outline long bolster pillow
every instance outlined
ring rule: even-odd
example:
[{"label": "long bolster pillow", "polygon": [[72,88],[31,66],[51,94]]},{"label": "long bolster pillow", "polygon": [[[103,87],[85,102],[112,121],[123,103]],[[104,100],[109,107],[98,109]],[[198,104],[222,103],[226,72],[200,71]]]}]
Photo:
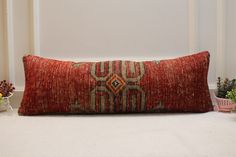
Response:
[{"label": "long bolster pillow", "polygon": [[206,112],[212,110],[212,104],[209,92],[207,81],[209,62],[209,52],[199,52],[201,53],[174,59],[155,61],[147,61],[139,62],[115,60],[117,61],[91,62],[81,62],[59,61],[30,55],[23,57],[25,76],[25,89],[23,98],[19,110],[19,114],[24,115],[31,115],[65,113],[91,114],[92,113],[117,113],[170,112]]}]

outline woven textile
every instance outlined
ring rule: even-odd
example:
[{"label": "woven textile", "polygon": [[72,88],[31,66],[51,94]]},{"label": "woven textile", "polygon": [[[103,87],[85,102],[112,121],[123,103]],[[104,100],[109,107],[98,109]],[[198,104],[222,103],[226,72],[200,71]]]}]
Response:
[{"label": "woven textile", "polygon": [[81,62],[59,61],[30,55],[23,58],[26,82],[23,99],[18,113],[25,115],[30,115],[54,113],[115,113],[148,112],[206,112],[212,110],[212,103],[210,97],[207,81],[207,77],[209,64],[209,52],[201,52],[201,53],[169,60],[136,62],[132,61],[123,61],[119,60],[115,61],[93,62]]}]

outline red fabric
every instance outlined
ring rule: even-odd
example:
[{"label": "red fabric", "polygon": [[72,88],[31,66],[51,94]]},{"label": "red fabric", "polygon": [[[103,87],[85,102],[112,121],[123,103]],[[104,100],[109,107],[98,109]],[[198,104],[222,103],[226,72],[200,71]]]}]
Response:
[{"label": "red fabric", "polygon": [[201,52],[201,53],[169,60],[136,62],[128,61],[85,62],[80,62],[60,61],[28,55],[23,58],[25,73],[26,84],[23,99],[18,113],[25,115],[30,115],[54,113],[119,113],[142,112],[205,112],[213,110],[207,82],[207,78],[209,63],[209,52]]}]

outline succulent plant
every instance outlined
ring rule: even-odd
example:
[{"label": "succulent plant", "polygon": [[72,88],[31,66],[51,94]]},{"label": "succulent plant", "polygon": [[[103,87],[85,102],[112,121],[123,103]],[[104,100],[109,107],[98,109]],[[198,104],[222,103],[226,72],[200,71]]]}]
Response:
[{"label": "succulent plant", "polygon": [[226,78],[223,80],[222,81],[221,77],[218,77],[217,82],[217,97],[222,98],[228,98],[226,97],[227,93],[227,92],[231,91],[231,90],[236,88],[236,79],[228,80],[230,79]]},{"label": "succulent plant", "polygon": [[12,83],[10,83],[5,80],[4,80],[0,82],[0,92],[2,95],[2,97],[7,97],[12,93],[14,93],[12,92],[16,89],[15,88]]},{"label": "succulent plant", "polygon": [[230,99],[235,103],[236,103],[236,88],[234,89],[233,89],[230,91],[228,91],[226,97]]}]

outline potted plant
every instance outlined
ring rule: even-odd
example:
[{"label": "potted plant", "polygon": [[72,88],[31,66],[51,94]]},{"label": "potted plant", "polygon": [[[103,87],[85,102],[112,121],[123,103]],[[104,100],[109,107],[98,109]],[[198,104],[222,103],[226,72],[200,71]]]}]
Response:
[{"label": "potted plant", "polygon": [[232,111],[235,107],[235,102],[231,101],[227,96],[228,95],[226,94],[234,89],[236,89],[236,79],[228,80],[230,79],[226,78],[223,80],[219,77],[218,76],[217,87],[217,91],[215,96],[216,96],[215,98],[217,103],[217,107],[218,111],[227,112],[228,112]]},{"label": "potted plant", "polygon": [[[235,105],[236,103],[236,88],[234,89],[233,89],[230,91],[228,91],[226,97],[230,99]],[[235,109],[236,106],[236,104],[234,108],[234,109],[231,111],[236,112],[236,107]]]},{"label": "potted plant", "polygon": [[13,84],[8,82],[5,80],[4,80],[0,82],[0,111],[4,111],[8,109],[6,108],[11,108],[9,109],[13,110],[10,104],[10,102],[9,98],[14,95],[13,94],[13,93],[15,89],[13,86]]}]

